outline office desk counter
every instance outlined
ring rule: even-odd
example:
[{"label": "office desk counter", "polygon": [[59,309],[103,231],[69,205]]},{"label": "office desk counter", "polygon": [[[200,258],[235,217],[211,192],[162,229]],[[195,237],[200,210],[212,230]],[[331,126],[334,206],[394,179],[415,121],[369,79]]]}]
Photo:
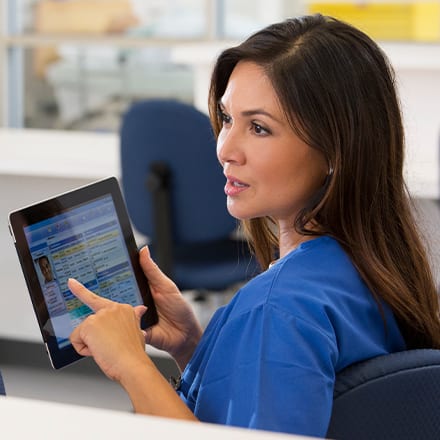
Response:
[{"label": "office desk counter", "polygon": [[109,410],[105,410],[19,398],[1,396],[0,400],[1,428],[0,426],[1,437],[7,439],[17,439],[26,438],[50,440],[55,439],[71,440],[86,439],[99,439],[104,438],[108,440],[125,438],[172,439],[190,438],[194,440],[222,440],[226,438],[230,440],[305,440],[311,437],[306,437],[227,427],[209,424],[188,422],[149,416],[138,415]]},{"label": "office desk counter", "polygon": [[119,154],[119,138],[117,134],[111,133],[102,133],[48,130],[40,130],[28,129],[24,130],[0,128],[0,175],[32,176],[41,177],[93,181],[112,175],[119,176],[120,171]]}]

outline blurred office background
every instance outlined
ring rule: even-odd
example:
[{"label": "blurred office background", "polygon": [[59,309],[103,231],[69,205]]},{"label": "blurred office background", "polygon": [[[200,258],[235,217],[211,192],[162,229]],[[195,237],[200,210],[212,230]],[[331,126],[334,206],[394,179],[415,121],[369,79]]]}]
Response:
[{"label": "blurred office background", "polygon": [[[368,1],[316,2],[299,0],[139,0],[2,0],[0,37],[2,110],[0,116],[3,125],[15,127],[117,131],[121,113],[132,100],[154,97],[174,97],[187,102],[193,102],[197,93],[200,68],[209,64],[221,48],[240,40],[264,25],[297,14],[319,11],[346,19],[366,30],[373,37],[386,43],[407,43],[405,56],[410,60],[439,40],[439,1]],[[183,50],[208,46],[209,54]],[[431,63],[428,56],[419,62]]]},{"label": "blurred office background", "polygon": [[120,112],[134,99],[157,97],[174,97],[186,102],[193,102],[194,77],[193,64],[196,60],[176,60],[175,48],[186,43],[190,45],[221,40],[238,40],[267,23],[300,12],[304,7],[301,2],[279,0],[268,2],[261,0],[222,1],[204,0],[40,0],[24,0],[14,1],[2,0],[8,4],[2,21],[7,23],[7,40],[3,42],[9,51],[6,61],[6,71],[9,99],[6,112],[9,125],[42,128],[89,130],[117,130]]},{"label": "blurred office background", "polygon": [[[0,198],[2,202],[0,226],[0,364],[9,394],[98,406],[126,409],[131,405],[116,385],[102,377],[91,362],[83,361],[61,372],[52,372],[45,354],[7,227],[7,213],[20,206],[105,176],[108,171],[118,173],[118,135],[123,114],[134,101],[153,98],[173,98],[193,105],[203,112],[207,111],[206,98],[212,62],[221,49],[236,43],[262,26],[291,16],[317,11],[340,17],[362,28],[381,44],[395,66],[407,133],[407,178],[410,191],[416,200],[417,214],[428,237],[435,272],[439,266],[437,232],[440,219],[437,202],[439,198],[440,76],[440,1],[344,1],[340,2],[295,0],[0,0]],[[176,372],[173,363],[160,353],[153,354],[165,376]],[[212,303],[194,304],[205,323],[212,312]]]}]

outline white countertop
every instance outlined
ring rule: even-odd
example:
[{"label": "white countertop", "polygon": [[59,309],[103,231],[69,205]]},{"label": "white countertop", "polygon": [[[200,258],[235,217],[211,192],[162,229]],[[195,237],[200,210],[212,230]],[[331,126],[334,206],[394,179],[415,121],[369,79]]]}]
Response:
[{"label": "white countertop", "polygon": [[27,438],[47,440],[56,439],[70,440],[87,439],[106,439],[106,440],[130,438],[147,438],[153,440],[160,438],[174,439],[187,438],[194,440],[222,440],[226,439],[231,440],[297,440],[311,438],[298,436],[222,426],[210,424],[175,420],[171,419],[139,415],[112,410],[108,410],[13,397],[0,396],[1,431],[1,438],[8,439],[23,439]]},{"label": "white countertop", "polygon": [[117,134],[111,133],[102,133],[67,131],[27,129],[25,130],[5,128],[0,128],[0,174],[7,174],[31,176],[74,178],[97,180],[112,175],[119,176],[120,172],[119,149],[119,138]]}]

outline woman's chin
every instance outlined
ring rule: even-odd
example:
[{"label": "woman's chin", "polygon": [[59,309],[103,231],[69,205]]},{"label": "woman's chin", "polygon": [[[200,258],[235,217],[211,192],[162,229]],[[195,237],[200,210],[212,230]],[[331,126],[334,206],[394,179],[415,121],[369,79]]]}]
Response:
[{"label": "woman's chin", "polygon": [[244,211],[228,205],[228,207],[227,208],[230,215],[238,220],[247,220],[251,219],[255,217],[254,215],[250,215],[249,212]]},{"label": "woman's chin", "polygon": [[230,215],[239,220],[250,220],[250,219],[264,216],[264,213],[255,209],[251,209],[250,204],[241,203],[239,201],[229,197],[227,199],[227,209]]}]

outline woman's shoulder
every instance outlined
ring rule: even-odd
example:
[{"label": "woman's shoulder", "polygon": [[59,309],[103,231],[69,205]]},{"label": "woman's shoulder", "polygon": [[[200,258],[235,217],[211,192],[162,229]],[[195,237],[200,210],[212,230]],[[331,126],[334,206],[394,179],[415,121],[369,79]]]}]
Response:
[{"label": "woman's shoulder", "polygon": [[[309,291],[313,286],[325,289],[336,284],[348,285],[352,288],[353,284],[365,286],[355,266],[340,244],[334,239],[328,236],[321,236],[303,243],[282,258],[273,263],[270,267],[257,278],[253,280],[256,286],[263,285],[271,294],[275,290],[286,290],[286,295],[305,290]],[[252,281],[248,288],[254,288]]]},{"label": "woman's shoulder", "polygon": [[366,308],[374,307],[375,302],[368,288],[346,253],[336,240],[327,236],[322,236],[306,242],[279,260],[268,269],[243,287],[235,299],[235,308],[237,312],[253,309],[263,306],[285,310],[289,315],[294,314],[300,317],[316,319],[318,314],[329,313],[333,310],[346,309],[352,307],[359,309],[360,303]]},{"label": "woman's shoulder", "polygon": [[311,266],[314,272],[327,269],[329,264],[344,264],[349,266],[353,266],[350,259],[337,240],[329,236],[319,236],[302,243],[296,248],[274,263],[271,267],[277,268],[281,271],[287,268],[289,271],[296,268],[298,272],[306,268]]},{"label": "woman's shoulder", "polygon": [[322,236],[304,243],[281,259],[268,270],[272,278],[272,283],[270,291],[270,299],[275,300],[280,296],[303,302],[319,302],[328,306],[334,302],[338,303],[354,298],[364,297],[370,302],[374,302],[371,293],[352,261],[337,240],[328,236]]}]

